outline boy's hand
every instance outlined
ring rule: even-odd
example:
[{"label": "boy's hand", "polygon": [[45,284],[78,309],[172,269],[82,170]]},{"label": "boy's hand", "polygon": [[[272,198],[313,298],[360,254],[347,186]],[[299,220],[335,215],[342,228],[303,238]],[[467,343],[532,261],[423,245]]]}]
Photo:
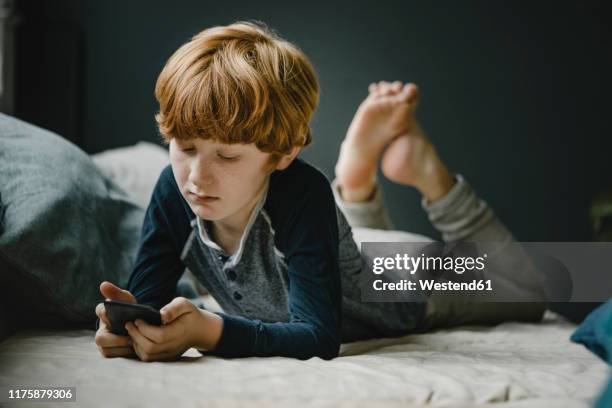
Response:
[{"label": "boy's hand", "polygon": [[[110,332],[110,323],[106,314],[105,308],[103,303],[99,303],[96,307],[95,311],[100,320],[100,324],[95,336],[95,342],[101,354],[106,357],[134,356],[134,351],[132,345],[132,339],[128,336],[121,336]],[[136,299],[129,291],[124,290],[109,282],[105,281],[100,286],[100,290],[105,299],[117,300],[137,303]]]},{"label": "boy's hand", "polygon": [[214,348],[220,336],[222,322],[221,317],[207,311],[198,308],[184,297],[178,297],[160,310],[163,326],[152,325],[138,318],[134,323],[128,322],[125,326],[133,342],[133,347],[135,352],[141,360],[146,362],[174,360],[181,356],[185,351],[192,347],[208,349]]}]

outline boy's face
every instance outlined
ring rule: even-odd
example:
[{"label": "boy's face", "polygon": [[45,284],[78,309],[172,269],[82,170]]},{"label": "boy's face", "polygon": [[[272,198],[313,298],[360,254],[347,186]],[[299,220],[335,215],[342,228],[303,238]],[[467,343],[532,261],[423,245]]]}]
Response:
[{"label": "boy's face", "polygon": [[169,146],[170,158],[174,176],[183,196],[194,213],[202,219],[225,222],[235,224],[247,221],[251,210],[260,197],[270,172],[269,154],[262,152],[253,144],[224,144],[197,138],[186,141],[172,139]]}]

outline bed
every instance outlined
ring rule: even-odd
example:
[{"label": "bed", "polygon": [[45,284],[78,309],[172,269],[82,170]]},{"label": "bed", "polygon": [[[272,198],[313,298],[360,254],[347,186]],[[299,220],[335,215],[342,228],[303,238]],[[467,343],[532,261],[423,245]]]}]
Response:
[{"label": "bed", "polygon": [[[390,407],[425,406],[534,407],[589,407],[608,376],[607,365],[583,347],[568,341],[575,326],[549,311],[541,324],[506,323],[491,327],[468,326],[390,339],[379,339],[343,344],[340,357],[330,361],[315,358],[305,361],[283,358],[261,358],[227,359],[201,356],[195,349],[188,350],[178,361],[145,363],[125,358],[106,359],[100,356],[93,340],[94,332],[89,330],[51,331],[34,330],[19,332],[0,344],[0,385],[76,386],[77,406],[185,406],[230,407],[234,406],[349,407],[374,406]],[[59,405],[46,402],[45,406]]]},{"label": "bed", "polygon": [[[606,364],[581,345],[569,341],[575,326],[549,310],[540,324],[507,322],[493,327],[467,326],[396,338],[372,340],[342,344],[340,357],[329,361],[313,358],[306,361],[284,358],[225,359],[200,355],[195,349],[188,350],[178,361],[145,363],[131,359],[102,357],[94,344],[94,330],[28,330],[15,333],[0,344],[0,386],[76,386],[76,406],[184,406],[231,407],[235,406],[350,407],[370,406],[537,407],[590,407],[608,378],[609,370]],[[149,143],[141,143],[135,146],[101,153],[93,157],[95,164],[132,194],[135,201],[146,205],[157,175],[168,159],[163,149]],[[215,301],[197,287],[202,302],[213,310]],[[46,402],[44,406],[59,406],[63,404]],[[17,406],[29,406],[20,401]]]}]

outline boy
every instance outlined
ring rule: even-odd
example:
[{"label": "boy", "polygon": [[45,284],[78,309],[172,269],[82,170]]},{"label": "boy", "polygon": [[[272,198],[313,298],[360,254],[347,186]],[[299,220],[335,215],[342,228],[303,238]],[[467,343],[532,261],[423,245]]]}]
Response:
[{"label": "boy", "polygon": [[[149,304],[161,309],[163,326],[157,327],[138,321],[126,325],[129,336],[112,335],[102,303],[95,308],[100,322],[95,341],[104,357],[135,355],[145,362],[174,359],[193,346],[203,353],[229,357],[260,356],[284,356],[305,359],[316,356],[326,359],[337,357],[341,341],[405,334],[447,324],[496,321],[505,318],[537,320],[544,309],[509,310],[505,317],[472,311],[451,323],[442,306],[417,302],[393,303],[361,303],[359,285],[361,258],[345,215],[353,226],[385,229],[390,227],[375,180],[377,162],[382,155],[382,170],[389,179],[420,189],[430,218],[447,240],[469,239],[508,240],[512,237],[460,176],[452,177],[413,117],[418,98],[417,86],[398,82],[371,84],[369,95],[360,106],[342,145],[332,189],[322,173],[295,157],[311,141],[309,122],[318,102],[319,92],[315,72],[304,53],[261,26],[247,22],[240,22],[203,31],[174,53],[158,78],[155,95],[161,107],[156,117],[160,132],[169,146],[171,164],[160,175],[145,216],[140,246],[127,291],[103,281],[100,288],[105,298]],[[183,297],[175,297],[176,283],[187,266],[223,308],[223,314],[199,309]]]}]

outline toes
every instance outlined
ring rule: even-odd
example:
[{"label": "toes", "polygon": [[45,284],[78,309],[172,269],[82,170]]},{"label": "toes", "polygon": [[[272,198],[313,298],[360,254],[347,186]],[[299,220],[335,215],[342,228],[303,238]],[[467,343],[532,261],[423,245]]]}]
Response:
[{"label": "toes", "polygon": [[403,85],[401,81],[387,82],[389,81],[380,81],[377,87],[378,95],[383,96],[391,96],[395,95],[399,93],[403,90]]},{"label": "toes", "polygon": [[378,85],[377,83],[371,83],[368,88],[369,93],[373,96],[378,96],[379,92]]},{"label": "toes", "polygon": [[400,80],[392,82],[384,81],[375,82],[369,84],[368,89],[369,93],[373,96],[392,96],[397,95],[402,100],[412,103],[416,103],[419,98],[419,94],[418,87],[413,83],[409,83],[403,84]]},{"label": "toes", "polygon": [[381,81],[378,83],[379,93],[380,95],[384,96],[388,95],[391,91],[391,85],[389,82],[385,81]]},{"label": "toes", "polygon": [[418,102],[419,98],[419,90],[416,84],[412,83],[407,83],[403,88],[403,92],[406,96],[408,101],[412,103],[414,103]]},{"label": "toes", "polygon": [[419,101],[419,91],[417,86],[413,83],[408,83],[403,86],[401,90],[397,95],[397,100],[408,104],[416,107]]}]

